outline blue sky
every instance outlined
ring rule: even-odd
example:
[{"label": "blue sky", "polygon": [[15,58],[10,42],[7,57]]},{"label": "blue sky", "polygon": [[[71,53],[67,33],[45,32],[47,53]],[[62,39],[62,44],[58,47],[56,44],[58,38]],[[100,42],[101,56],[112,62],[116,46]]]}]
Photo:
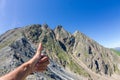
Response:
[{"label": "blue sky", "polygon": [[8,30],[16,27],[20,27],[25,26],[31,24],[42,24],[46,23],[53,29],[58,25],[60,24],[68,31],[72,33],[78,30],[83,33],[95,40],[99,43],[106,47],[116,47],[120,46],[120,0],[0,0],[0,34],[1,34]]}]

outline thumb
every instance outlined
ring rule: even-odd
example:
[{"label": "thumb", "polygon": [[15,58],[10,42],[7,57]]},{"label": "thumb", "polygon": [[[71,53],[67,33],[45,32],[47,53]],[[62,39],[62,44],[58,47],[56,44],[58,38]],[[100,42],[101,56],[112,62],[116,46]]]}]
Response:
[{"label": "thumb", "polygon": [[33,66],[37,63],[41,56],[42,46],[42,44],[40,43],[37,49],[36,53],[30,61],[30,63],[34,64],[33,65]]},{"label": "thumb", "polygon": [[40,56],[41,55],[42,47],[42,43],[39,43],[39,45],[37,49],[36,55]]}]

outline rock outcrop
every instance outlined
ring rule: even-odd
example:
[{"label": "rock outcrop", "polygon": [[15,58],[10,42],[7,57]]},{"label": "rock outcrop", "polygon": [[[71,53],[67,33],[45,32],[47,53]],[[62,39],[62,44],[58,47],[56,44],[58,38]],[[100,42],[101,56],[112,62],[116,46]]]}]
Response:
[{"label": "rock outcrop", "polygon": [[114,79],[115,80],[119,80],[120,67],[119,56],[113,51],[109,49],[102,46],[95,41],[78,31],[77,31],[73,34],[70,33],[65,30],[64,29],[61,25],[58,25],[54,30],[50,29],[48,25],[46,24],[42,25],[38,24],[33,24],[35,25],[31,25],[20,28],[13,29],[8,31],[0,36],[0,66],[0,75],[3,75],[7,73],[15,68],[20,65],[32,58],[35,53],[38,43],[41,42],[43,43],[44,50],[46,54],[50,57],[50,65],[49,65],[47,70],[43,73],[34,73],[27,77],[28,80],[36,80],[34,79],[41,80],[110,80]]}]

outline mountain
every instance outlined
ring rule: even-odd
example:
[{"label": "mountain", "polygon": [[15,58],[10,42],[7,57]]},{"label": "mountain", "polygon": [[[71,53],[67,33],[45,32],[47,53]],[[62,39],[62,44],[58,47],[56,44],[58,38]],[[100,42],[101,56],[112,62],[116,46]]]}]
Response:
[{"label": "mountain", "polygon": [[113,48],[116,50],[120,52],[120,47],[115,47],[117,48]]},{"label": "mountain", "polygon": [[18,28],[13,29],[6,32],[0,36],[0,75],[3,75],[7,73],[15,68],[20,65],[32,58],[36,50],[37,46],[40,42],[42,42],[45,53],[50,57],[50,65],[49,65],[47,70],[43,73],[34,73],[27,77],[27,80],[119,80],[120,78],[120,58],[116,53],[116,52],[110,49],[104,47],[82,33],[78,31],[72,34],[68,32],[60,25],[57,26],[54,30],[50,29],[48,25],[46,24],[41,25],[39,24],[32,24],[34,25],[29,25],[24,27]]}]

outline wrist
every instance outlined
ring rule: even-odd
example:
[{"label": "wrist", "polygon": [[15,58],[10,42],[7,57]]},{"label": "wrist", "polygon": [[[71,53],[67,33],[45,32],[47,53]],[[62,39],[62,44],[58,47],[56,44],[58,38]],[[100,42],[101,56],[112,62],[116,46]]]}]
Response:
[{"label": "wrist", "polygon": [[27,62],[24,64],[23,63],[24,69],[24,71],[28,73],[25,74],[30,75],[28,74],[32,73],[33,69],[32,71],[33,67],[33,64],[29,61]]}]

